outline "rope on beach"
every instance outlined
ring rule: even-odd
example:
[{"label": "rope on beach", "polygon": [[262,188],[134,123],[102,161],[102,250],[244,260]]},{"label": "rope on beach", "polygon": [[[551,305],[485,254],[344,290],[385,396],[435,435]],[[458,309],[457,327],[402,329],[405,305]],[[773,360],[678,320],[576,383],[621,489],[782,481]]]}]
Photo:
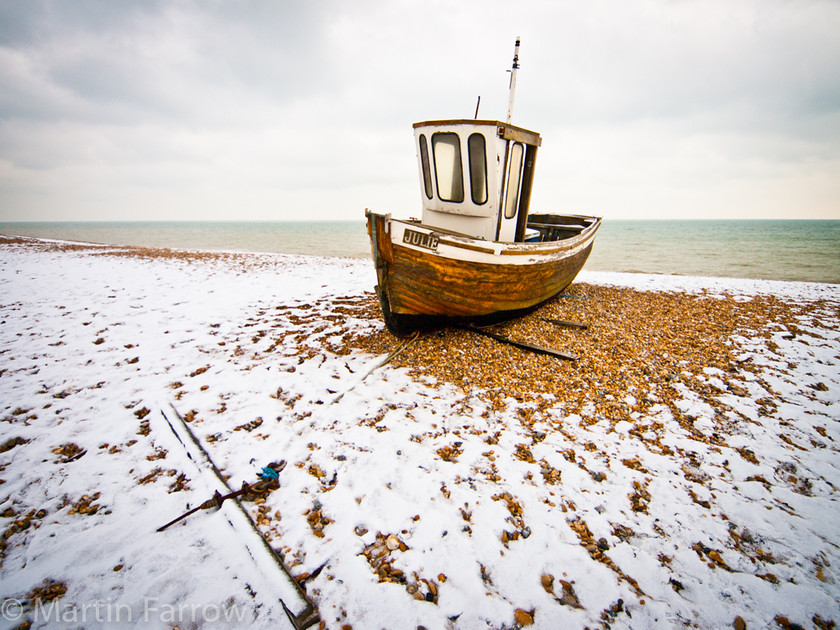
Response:
[{"label": "rope on beach", "polygon": [[335,404],[341,400],[345,394],[353,390],[358,385],[362,383],[371,373],[387,364],[402,352],[419,337],[419,332],[415,332],[413,336],[407,339],[384,359],[369,369],[356,383],[336,397],[331,404]]},{"label": "rope on beach", "polygon": [[276,469],[268,467],[263,467],[260,473],[258,473],[258,477],[264,480],[279,479],[279,475]]}]

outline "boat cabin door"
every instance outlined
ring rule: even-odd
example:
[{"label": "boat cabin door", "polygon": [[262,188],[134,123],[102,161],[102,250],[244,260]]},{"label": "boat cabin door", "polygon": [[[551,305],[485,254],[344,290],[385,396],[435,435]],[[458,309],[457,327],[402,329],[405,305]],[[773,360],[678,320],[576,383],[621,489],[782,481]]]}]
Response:
[{"label": "boat cabin door", "polygon": [[497,240],[505,242],[520,242],[525,240],[526,236],[527,217],[529,209],[537,146],[517,139],[509,139],[507,143],[503,168],[503,176],[499,207],[499,220]]}]

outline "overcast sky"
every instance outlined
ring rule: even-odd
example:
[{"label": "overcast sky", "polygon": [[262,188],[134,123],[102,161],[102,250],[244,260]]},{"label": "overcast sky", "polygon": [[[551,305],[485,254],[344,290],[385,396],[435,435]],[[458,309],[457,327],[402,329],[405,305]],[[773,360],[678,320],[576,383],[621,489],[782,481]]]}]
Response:
[{"label": "overcast sky", "polygon": [[597,214],[611,220],[650,218],[840,218],[840,0],[688,1],[471,0],[131,1],[0,0],[0,220],[362,220],[365,207],[405,216],[420,214],[420,192],[411,124],[421,120],[473,116],[477,97],[481,96],[480,118],[505,119],[508,75],[516,36],[522,38],[514,123],[542,134],[531,210]]}]

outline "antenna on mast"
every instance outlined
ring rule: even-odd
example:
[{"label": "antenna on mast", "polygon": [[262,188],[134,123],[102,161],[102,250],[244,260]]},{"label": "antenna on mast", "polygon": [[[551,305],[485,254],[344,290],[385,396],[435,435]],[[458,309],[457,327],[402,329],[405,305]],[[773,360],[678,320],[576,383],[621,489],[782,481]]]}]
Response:
[{"label": "antenna on mast", "polygon": [[509,101],[507,119],[507,123],[511,123],[513,112],[516,81],[517,72],[519,68],[519,57],[520,39],[518,36],[516,39],[513,61],[511,71],[510,69],[511,74],[509,92]]}]

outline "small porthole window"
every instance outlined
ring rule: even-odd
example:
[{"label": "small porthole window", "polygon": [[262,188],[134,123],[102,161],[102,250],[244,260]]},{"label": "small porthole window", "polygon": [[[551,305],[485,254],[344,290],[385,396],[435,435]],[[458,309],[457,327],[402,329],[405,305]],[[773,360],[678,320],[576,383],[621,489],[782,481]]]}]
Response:
[{"label": "small porthole window", "polygon": [[455,132],[440,132],[432,135],[432,146],[438,195],[441,200],[460,203],[464,201],[464,190],[460,143],[460,138]]},{"label": "small porthole window", "polygon": [[487,200],[486,145],[484,136],[479,133],[474,133],[469,136],[468,143],[469,164],[470,172],[470,184],[472,201],[478,205],[484,204]]}]

